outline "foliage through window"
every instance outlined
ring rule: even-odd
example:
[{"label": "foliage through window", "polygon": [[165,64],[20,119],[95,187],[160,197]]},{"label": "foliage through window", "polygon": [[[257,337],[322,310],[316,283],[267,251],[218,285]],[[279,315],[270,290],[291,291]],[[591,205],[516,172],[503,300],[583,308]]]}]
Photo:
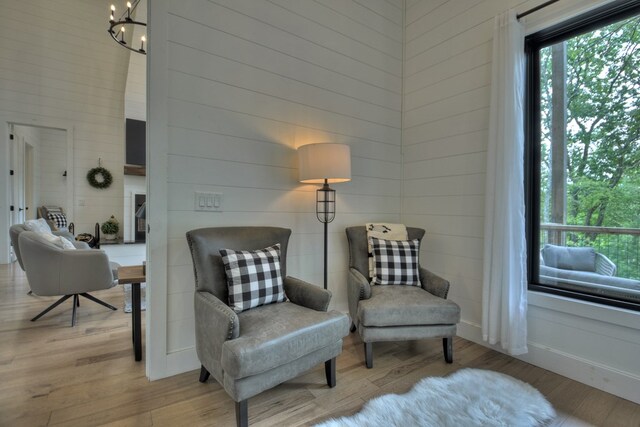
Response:
[{"label": "foliage through window", "polygon": [[527,37],[528,73],[528,155],[526,160],[528,169],[528,245],[531,288],[635,308],[640,307],[640,12],[640,2],[620,1],[608,9],[602,8],[590,14]]}]

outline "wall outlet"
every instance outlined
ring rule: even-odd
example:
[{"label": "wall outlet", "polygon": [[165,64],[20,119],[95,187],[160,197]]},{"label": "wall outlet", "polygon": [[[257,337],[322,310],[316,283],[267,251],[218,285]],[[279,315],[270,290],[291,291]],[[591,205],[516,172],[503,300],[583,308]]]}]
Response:
[{"label": "wall outlet", "polygon": [[201,211],[222,212],[222,193],[216,193],[195,191],[194,196],[194,211]]}]

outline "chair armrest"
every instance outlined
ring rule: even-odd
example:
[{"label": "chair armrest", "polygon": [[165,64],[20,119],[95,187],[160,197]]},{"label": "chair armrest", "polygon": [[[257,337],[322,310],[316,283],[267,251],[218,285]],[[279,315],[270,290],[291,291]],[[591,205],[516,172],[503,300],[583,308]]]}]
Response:
[{"label": "chair armrest", "polygon": [[60,258],[60,275],[61,289],[66,288],[66,293],[77,293],[88,292],[96,290],[107,289],[114,286],[114,279],[107,254],[103,251],[88,249],[80,249],[76,250],[62,250]]},{"label": "chair armrest", "polygon": [[288,276],[284,280],[284,287],[285,293],[288,299],[295,304],[299,305],[318,311],[327,311],[332,295],[330,291],[324,289],[301,280]]},{"label": "chair armrest", "polygon": [[604,255],[600,253],[596,253],[596,273],[607,276],[615,276],[617,268],[616,264],[612,262],[609,258]]},{"label": "chair armrest", "polygon": [[348,279],[348,287],[347,291],[348,295],[349,312],[351,320],[354,324],[356,323],[358,302],[364,299],[369,299],[371,296],[371,286],[366,278],[356,268],[350,268]]},{"label": "chair armrest", "polygon": [[71,244],[72,243],[76,249],[91,249],[89,245],[85,242],[81,241],[72,240]]},{"label": "chair armrest", "polygon": [[[357,291],[358,300],[363,299],[369,299],[371,296],[371,286],[368,280],[358,270],[354,268],[350,268],[349,275],[348,285],[350,289]],[[356,292],[353,293],[356,294]]]},{"label": "chair armrest", "polygon": [[449,291],[450,283],[446,280],[429,271],[424,268],[420,268],[420,277],[422,288],[427,291],[436,296],[446,299]]},{"label": "chair armrest", "polygon": [[236,313],[228,306],[212,294],[208,292],[195,292],[194,302],[195,318],[196,340],[196,349],[201,362],[207,366],[214,366],[220,363],[222,351],[222,347],[225,341],[237,338],[240,332],[239,319]]}]

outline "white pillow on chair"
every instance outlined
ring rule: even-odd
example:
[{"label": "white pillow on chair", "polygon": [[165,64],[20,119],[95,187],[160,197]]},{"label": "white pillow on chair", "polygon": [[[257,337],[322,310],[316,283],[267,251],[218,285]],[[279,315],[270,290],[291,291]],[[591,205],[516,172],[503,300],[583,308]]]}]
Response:
[{"label": "white pillow on chair", "polygon": [[40,233],[40,235],[43,239],[57,247],[64,250],[76,250],[75,246],[67,239],[61,236],[56,236],[50,233]]},{"label": "white pillow on chair", "polygon": [[36,220],[29,220],[25,221],[24,225],[28,231],[32,231],[38,233],[46,233],[51,234],[52,230],[44,218],[40,218]]}]

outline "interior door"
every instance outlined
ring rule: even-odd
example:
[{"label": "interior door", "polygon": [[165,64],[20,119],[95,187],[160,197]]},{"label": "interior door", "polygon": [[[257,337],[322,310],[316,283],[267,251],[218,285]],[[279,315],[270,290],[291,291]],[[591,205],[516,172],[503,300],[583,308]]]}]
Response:
[{"label": "interior door", "polygon": [[23,178],[24,188],[24,220],[35,219],[36,215],[35,184],[35,151],[33,146],[26,139],[24,142],[24,174]]},{"label": "interior door", "polygon": [[25,146],[23,137],[14,134],[14,138],[10,142],[10,171],[11,187],[10,195],[11,205],[10,225],[22,223],[25,221],[25,193],[24,189],[25,165]]}]

